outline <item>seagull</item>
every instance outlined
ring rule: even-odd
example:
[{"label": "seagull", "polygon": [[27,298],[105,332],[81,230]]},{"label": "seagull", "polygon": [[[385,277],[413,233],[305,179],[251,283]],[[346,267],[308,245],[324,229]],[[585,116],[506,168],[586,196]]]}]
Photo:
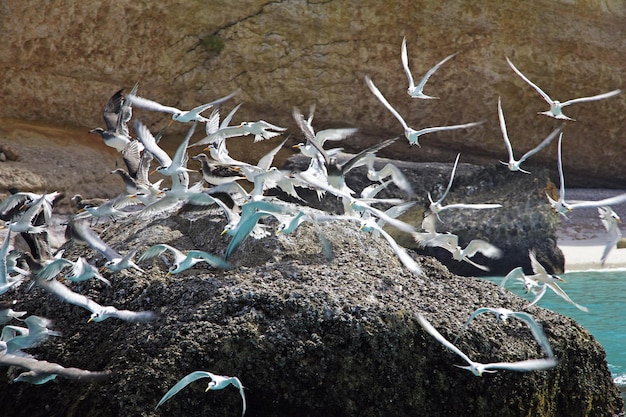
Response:
[{"label": "seagull", "polygon": [[191,250],[185,253],[167,244],[156,244],[147,249],[139,258],[139,262],[153,258],[162,254],[166,251],[171,252],[174,256],[174,263],[169,269],[167,275],[180,273],[192,267],[199,262],[206,262],[215,268],[224,269],[230,269],[230,265],[219,257],[200,250]]},{"label": "seagull", "polygon": [[104,268],[108,269],[113,272],[118,272],[123,270],[132,268],[142,273],[146,272],[136,264],[132,259],[135,255],[138,249],[134,248],[126,253],[123,257],[119,257],[108,260],[104,265],[103,269]]},{"label": "seagull", "polygon": [[496,317],[497,321],[506,326],[509,318],[512,317],[524,321],[529,328],[535,339],[543,349],[545,354],[550,357],[553,357],[554,355],[549,342],[540,324],[535,320],[533,316],[525,312],[519,312],[500,307],[496,308],[482,307],[474,311],[469,318],[464,324],[457,335],[455,339],[452,343],[455,344],[463,332],[478,315],[485,313],[493,313]]},{"label": "seagull", "polygon": [[11,382],[28,382],[32,384],[42,384],[54,379],[58,376],[83,382],[90,382],[104,379],[110,375],[110,371],[91,371],[70,367],[64,367],[58,364],[36,359],[34,358],[7,353],[7,348],[6,343],[0,341],[0,365],[14,366],[30,370],[22,373]]},{"label": "seagull", "polygon": [[210,378],[211,380],[208,385],[206,391],[213,390],[220,390],[225,388],[229,385],[232,385],[239,390],[240,395],[242,399],[243,404],[242,417],[245,413],[246,409],[246,403],[243,384],[242,385],[240,380],[236,377],[223,376],[214,374],[206,371],[194,371],[183,378],[174,385],[161,399],[155,408],[157,408],[189,384],[199,379],[206,378]]},{"label": "seagull", "polygon": [[601,258],[601,265],[605,265],[606,260],[611,250],[615,247],[622,236],[619,226],[621,219],[619,215],[609,206],[602,206],[597,208],[598,210],[599,216],[603,224],[607,231],[607,242]]},{"label": "seagull", "polygon": [[532,292],[535,296],[534,300],[530,303],[527,307],[531,306],[537,303],[543,296],[547,290],[547,286],[536,281],[530,278],[524,274],[522,267],[516,267],[507,274],[500,283],[499,286],[503,290],[507,281],[511,279],[515,279],[522,282],[526,293]]},{"label": "seagull", "polygon": [[429,246],[440,247],[447,250],[451,253],[454,260],[460,261],[464,261],[484,271],[489,271],[488,267],[476,263],[469,258],[474,256],[479,252],[485,256],[491,258],[500,258],[502,255],[502,251],[498,248],[490,243],[480,239],[474,239],[469,242],[465,248],[460,248],[458,241],[459,240],[458,236],[450,233],[443,234],[440,234],[423,242],[424,245]]},{"label": "seagull", "polygon": [[420,146],[418,140],[421,135],[439,131],[462,129],[479,125],[484,122],[474,122],[465,124],[437,127],[432,127],[416,130],[408,126],[404,119],[400,115],[389,103],[372,81],[367,75],[365,78],[368,86],[372,92],[378,99],[396,118],[402,126],[404,130],[404,134],[411,146],[416,145]]},{"label": "seagull", "polygon": [[85,281],[92,278],[95,278],[101,281],[110,286],[110,281],[105,278],[99,273],[98,268],[88,263],[86,259],[82,257],[79,257],[72,267],[71,273],[65,276],[66,279],[73,282],[78,282]]},{"label": "seagull", "polygon": [[141,322],[153,320],[157,317],[156,313],[149,311],[140,311],[120,310],[112,306],[102,306],[91,299],[81,294],[75,292],[62,283],[54,279],[49,280],[37,279],[35,284],[60,300],[64,302],[78,306],[88,310],[92,313],[88,321],[100,322],[112,317],[126,321],[137,322]]},{"label": "seagull", "polygon": [[226,96],[205,104],[196,107],[190,110],[186,111],[181,110],[175,107],[167,106],[161,104],[155,101],[140,97],[130,93],[127,98],[131,103],[137,107],[149,110],[164,112],[172,114],[172,121],[170,121],[170,125],[175,121],[184,123],[194,121],[206,122],[210,121],[199,114],[204,111],[220,104],[228,100],[238,94],[239,90],[236,91]]},{"label": "seagull", "polygon": [[500,125],[506,147],[508,152],[509,158],[508,162],[500,161],[502,164],[507,166],[510,171],[519,171],[527,174],[531,173],[521,168],[521,164],[530,157],[537,153],[545,147],[561,132],[565,125],[563,124],[551,132],[539,145],[525,153],[519,160],[515,160],[512,147],[508,135],[505,121],[501,105],[501,100],[499,96],[498,101],[498,114],[500,122]]},{"label": "seagull", "polygon": [[576,120],[567,116],[562,112],[562,108],[575,103],[602,100],[614,96],[621,93],[621,90],[617,89],[606,93],[592,96],[573,99],[563,102],[551,99],[547,94],[531,81],[515,67],[508,57],[506,57],[507,62],[517,75],[519,76],[527,83],[537,91],[550,106],[550,110],[537,113],[558,119],[562,119],[566,120],[575,121]]},{"label": "seagull", "polygon": [[247,134],[251,134],[255,135],[254,142],[256,142],[269,139],[279,135],[287,129],[282,127],[277,126],[269,123],[263,120],[253,122],[242,122],[240,126]]},{"label": "seagull", "polygon": [[11,228],[13,232],[20,233],[28,233],[35,234],[44,232],[46,229],[46,225],[34,225],[33,222],[42,210],[45,210],[46,202],[46,194],[44,193],[37,199],[32,201],[25,212],[21,216],[18,220],[9,222],[6,225]]},{"label": "seagull", "polygon": [[542,359],[531,359],[513,362],[503,362],[489,363],[485,364],[472,361],[469,357],[453,344],[446,340],[420,313],[417,316],[418,323],[423,327],[423,329],[449,350],[456,354],[469,364],[467,366],[455,365],[454,366],[471,371],[476,376],[481,376],[485,373],[494,373],[498,370],[507,370],[519,372],[528,372],[538,370],[545,370],[553,368],[558,364],[557,360],[552,356]]},{"label": "seagull", "polygon": [[21,278],[12,279],[8,274],[7,261],[8,252],[10,240],[11,228],[9,227],[5,236],[4,242],[0,248],[0,294],[4,294],[12,288],[19,284],[21,282]]},{"label": "seagull", "polygon": [[401,55],[403,67],[408,79],[409,86],[408,87],[407,92],[412,98],[429,99],[436,99],[439,97],[433,97],[423,93],[423,88],[433,73],[439,69],[443,64],[455,56],[456,53],[448,56],[442,60],[428,71],[422,78],[417,86],[415,85],[412,74],[409,68],[406,41],[406,37],[403,38]]},{"label": "seagull", "polygon": [[565,282],[565,280],[555,275],[549,274],[547,272],[541,263],[539,263],[533,250],[529,250],[529,256],[534,275],[528,276],[529,279],[545,285],[562,298],[569,303],[573,305],[581,311],[588,312],[588,308],[587,308],[572,301],[568,295],[562,290],[558,284],[558,282]]},{"label": "seagull", "polygon": [[238,180],[245,179],[245,177],[241,175],[241,168],[239,167],[221,163],[210,158],[206,154],[202,153],[192,157],[192,159],[197,160],[201,162],[201,167],[200,171],[202,174],[204,180],[211,185],[218,185]]},{"label": "seagull", "polygon": [[565,199],[565,187],[563,171],[562,156],[562,133],[561,133],[558,141],[557,164],[560,181],[559,195],[558,200],[554,200],[546,191],[546,195],[551,206],[556,212],[567,218],[567,213],[578,208],[595,208],[605,206],[612,206],[621,204],[626,202],[626,192],[613,197],[595,201],[573,201],[567,202]]},{"label": "seagull", "polygon": [[448,194],[451,188],[454,178],[460,156],[460,152],[456,158],[451,175],[450,180],[446,189],[442,195],[437,201],[433,201],[431,194],[428,191],[428,198],[430,202],[429,208],[431,212],[437,214],[444,210],[453,209],[486,209],[499,208],[503,206],[500,204],[493,204],[489,203],[485,204],[465,204],[459,203],[443,206],[442,203]]},{"label": "seagull", "polygon": [[[7,340],[3,338],[2,342],[6,342],[6,352],[20,354],[22,349],[34,348],[40,345],[51,336],[60,336],[61,333],[48,329],[52,322],[48,319],[38,316],[32,315],[23,320],[27,326],[27,330],[18,330],[21,334],[10,338]],[[9,326],[14,328],[17,326]],[[3,337],[5,334],[3,329],[3,331]]]},{"label": "seagull", "polygon": [[[119,89],[108,101],[103,112],[103,118],[106,126],[106,130],[101,128],[96,128],[89,131],[89,133],[95,133],[100,135],[106,145],[115,149],[121,153],[127,145],[132,141],[126,123],[132,118],[132,109],[130,105],[130,101],[122,96],[123,89]],[[131,91],[130,95],[135,95],[139,84],[136,84]]]}]

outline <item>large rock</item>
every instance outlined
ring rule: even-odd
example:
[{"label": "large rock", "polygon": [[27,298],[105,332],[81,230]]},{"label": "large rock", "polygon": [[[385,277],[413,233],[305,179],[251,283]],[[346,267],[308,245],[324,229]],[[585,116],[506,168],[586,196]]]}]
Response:
[{"label": "large rock", "polygon": [[[360,416],[457,415],[492,416],[607,416],[623,411],[623,403],[609,373],[603,348],[575,321],[535,306],[527,310],[541,322],[560,363],[554,370],[526,373],[500,372],[479,378],[454,366],[462,360],[442,347],[416,323],[416,314],[422,313],[450,340],[473,310],[482,306],[500,306],[521,310],[527,301],[498,289],[491,282],[455,276],[429,257],[417,257],[425,273],[415,277],[400,265],[384,240],[362,233],[355,225],[336,223],[320,225],[335,253],[330,263],[321,252],[317,229],[305,223],[291,235],[271,236],[258,240],[248,239],[232,257],[233,270],[222,272],[200,265],[180,275],[166,276],[167,265],[159,258],[141,265],[148,271],[145,275],[126,272],[111,276],[111,289],[97,283],[72,286],[103,304],[112,304],[119,308],[156,310],[161,316],[152,323],[125,323],[114,319],[87,324],[88,312],[75,306],[64,304],[37,289],[9,295],[20,300],[16,307],[51,319],[62,334],[33,351],[39,358],[88,369],[113,371],[109,381],[90,385],[61,381],[40,386],[18,383],[4,385],[0,393],[4,414],[16,417],[26,416],[197,415],[202,413],[241,416],[241,403],[236,389],[204,393],[205,383],[195,382],[154,412],[157,401],[179,379],[195,369],[239,377],[245,386],[249,416],[326,415]],[[109,226],[101,236],[122,254],[131,248],[143,249],[156,242],[169,243],[182,250],[196,248],[220,255],[229,240],[219,234],[225,224],[223,213],[213,209],[198,213],[190,213]],[[476,361],[519,360],[543,355],[526,328],[516,323],[501,327],[490,316],[474,322],[458,343]],[[70,259],[82,254],[100,265],[103,261],[82,246],[68,245],[66,254]],[[7,382],[19,372],[12,368],[3,378]]]},{"label": "large rock", "polygon": [[[294,105],[305,109],[317,103],[316,127],[353,126],[363,130],[351,143],[353,151],[380,139],[381,134],[401,134],[399,123],[370,93],[362,79],[367,73],[409,123],[416,128],[483,120],[484,126],[454,133],[428,135],[422,138],[423,149],[409,148],[406,142],[398,142],[385,153],[398,159],[452,161],[459,150],[471,161],[491,163],[506,157],[496,114],[496,99],[501,95],[510,136],[518,156],[545,137],[558,123],[535,113],[546,109],[546,103],[509,68],[504,58],[508,55],[523,72],[556,99],[565,100],[622,88],[626,70],[623,64],[626,6],[621,0],[506,2],[453,0],[442,4],[426,0],[406,1],[249,1],[236,4],[195,1],[173,1],[163,5],[125,0],[103,2],[70,0],[52,3],[9,2],[0,11],[4,47],[0,51],[0,116],[90,127],[102,125],[100,110],[112,92],[140,81],[140,94],[180,108],[190,108],[241,88],[239,99],[244,104],[234,121],[263,119],[293,128],[290,111]],[[621,156],[622,116],[626,110],[626,101],[623,95],[599,102],[574,104],[565,112],[578,120],[565,130],[564,161],[568,185],[602,185],[613,188],[626,181],[626,163]],[[448,54],[459,53],[432,77],[426,89],[441,100],[413,101],[406,94],[407,83],[400,61],[400,43],[406,35],[411,66],[416,78]],[[552,146],[530,160],[555,170],[556,147]],[[169,116],[140,113],[142,120],[152,123],[162,122]]]},{"label": "large rock", "polygon": [[[416,250],[420,254],[434,256],[455,274],[467,276],[496,275],[504,276],[515,267],[522,266],[527,273],[532,273],[528,252],[534,250],[539,260],[550,273],[562,273],[564,269],[564,256],[556,244],[556,232],[562,217],[550,208],[546,196],[547,192],[556,200],[558,192],[548,177],[547,170],[536,170],[530,176],[519,172],[512,172],[500,165],[483,166],[459,162],[452,186],[443,203],[445,205],[457,203],[500,203],[502,208],[481,210],[463,209],[449,209],[440,213],[436,231],[442,233],[449,232],[459,236],[459,245],[464,248],[472,239],[486,240],[501,249],[503,254],[500,258],[490,259],[479,253],[471,259],[488,267],[490,271],[483,271],[467,263],[454,260],[450,252],[441,248],[420,246],[411,235],[391,227],[387,230],[402,246]],[[418,203],[398,218],[416,227],[419,232],[425,213],[429,212],[428,193],[435,200],[439,199],[448,185],[453,167],[451,163],[395,161],[384,158],[376,158],[374,168],[380,170],[390,163],[396,165],[411,184],[416,195],[409,198]],[[320,201],[316,192],[298,188],[298,193],[306,200],[306,204],[329,212],[343,213],[343,206],[338,198],[327,194]],[[361,190],[371,184],[366,175],[366,167],[357,167],[346,174],[346,183],[352,190]],[[283,168],[297,171],[306,169],[310,159],[299,155],[288,159]],[[380,198],[407,198],[404,192],[391,184],[376,196]],[[341,153],[337,155],[340,165],[353,156]],[[289,198],[283,193],[279,193],[282,198]]]}]

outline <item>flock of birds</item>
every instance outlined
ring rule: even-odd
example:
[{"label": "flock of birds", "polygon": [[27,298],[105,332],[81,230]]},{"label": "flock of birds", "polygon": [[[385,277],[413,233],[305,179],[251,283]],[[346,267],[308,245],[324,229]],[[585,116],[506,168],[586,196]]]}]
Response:
[{"label": "flock of birds", "polygon": [[[392,162],[379,171],[375,169],[376,152],[397,141],[399,137],[389,139],[366,149],[341,164],[336,156],[340,148],[326,149],[325,144],[343,139],[357,132],[355,128],[313,130],[313,108],[307,118],[296,108],[293,116],[306,141],[294,146],[311,161],[303,172],[287,172],[273,166],[274,157],[285,144],[283,140],[255,164],[236,160],[229,155],[227,144],[232,138],[253,135],[256,142],[283,135],[286,129],[261,120],[230,125],[239,105],[220,121],[220,108],[239,91],[187,111],[164,105],[137,95],[137,84],[126,96],[121,89],[110,98],[103,112],[106,128],[93,129],[106,144],[119,152],[126,168],[113,170],[123,179],[124,191],[119,196],[96,205],[76,199],[81,208],[67,223],[66,238],[77,244],[87,245],[107,260],[101,269],[81,256],[75,260],[64,258],[62,250],[52,255],[45,233],[60,193],[40,194],[17,191],[0,202],[0,216],[6,223],[7,234],[0,250],[0,294],[12,294],[28,278],[28,288],[36,286],[64,302],[83,308],[90,313],[89,321],[98,322],[111,318],[142,322],[157,319],[157,314],[150,311],[130,311],[102,305],[71,288],[71,283],[94,279],[111,286],[110,275],[123,270],[144,273],[141,264],[168,253],[173,258],[166,274],[178,274],[203,261],[217,269],[230,269],[229,259],[248,236],[259,240],[270,233],[264,219],[275,218],[279,224],[274,233],[289,234],[305,221],[317,226],[320,222],[343,221],[353,223],[364,232],[382,236],[406,268],[414,274],[421,274],[420,265],[386,232],[385,225],[411,234],[420,245],[442,247],[451,252],[454,260],[467,262],[482,270],[489,269],[470,259],[479,252],[488,257],[499,257],[503,252],[487,241],[475,239],[462,248],[457,235],[436,231],[446,210],[499,209],[500,204],[443,204],[453,182],[460,155],[455,160],[447,188],[436,201],[429,192],[429,208],[420,229],[397,218],[417,202],[411,184]],[[153,245],[138,256],[138,247],[121,254],[104,242],[93,228],[93,221],[101,218],[120,219],[151,218],[174,214],[183,207],[220,207],[227,219],[223,232],[231,237],[223,256],[198,250],[183,251],[164,243]],[[13,380],[42,385],[58,376],[87,381],[103,379],[110,374],[66,367],[34,358],[25,351],[59,334],[50,329],[50,320],[8,308],[0,311],[0,323],[4,325],[0,337],[0,364],[28,369]],[[482,364],[472,360],[456,346],[457,340],[449,342],[420,314],[417,319],[425,331],[468,364],[462,367],[477,375],[498,370],[528,371],[552,368],[558,363],[542,328],[530,314],[497,307],[484,307],[475,311],[460,331],[464,331],[479,314],[493,313],[502,324],[510,318],[521,320],[527,325],[544,354],[544,358]],[[500,162],[510,170],[530,174],[520,165],[558,137],[558,163],[560,178],[560,193],[557,201],[547,195],[548,203],[562,215],[581,207],[597,207],[611,237],[602,262],[619,234],[618,217],[610,206],[626,201],[626,194],[600,201],[578,202],[566,201],[561,152],[564,124],[553,131],[539,144],[516,160],[507,131],[501,102],[498,98],[498,116],[509,160]],[[562,279],[546,272],[531,250],[529,254],[534,275],[527,275],[520,266],[510,272],[501,283],[502,288],[509,280],[519,281],[536,298],[528,305],[535,305],[548,289],[582,310],[586,308],[572,301],[558,284]],[[418,137],[432,132],[471,128],[483,122],[413,129],[391,105],[369,77],[365,77],[366,84],[377,99],[399,122],[410,145],[419,145]],[[513,71],[542,96],[551,109],[540,114],[572,122],[571,118],[563,114],[563,108],[576,103],[605,99],[619,94],[621,90],[560,102],[552,99],[506,59]],[[239,390],[246,411],[244,389],[238,378],[197,371],[181,379],[158,403],[157,408],[190,383],[201,378],[211,378],[208,389],[221,389],[232,384]],[[409,97],[428,100],[437,98],[424,93],[425,84],[437,69],[455,56],[449,55],[428,71],[416,85],[409,67],[406,38],[401,47],[401,60],[408,79]],[[298,193],[298,188],[314,189],[320,197],[326,193],[336,196],[343,204],[344,214],[331,214],[308,207]],[[133,138],[128,127],[133,107],[172,114],[170,123],[154,136],[146,125],[135,119]],[[158,145],[171,123],[190,123],[190,129],[172,157]],[[357,193],[346,185],[345,176],[350,170],[365,165],[371,185]],[[202,181],[190,185],[188,149],[203,146],[204,152],[192,157],[201,163]],[[393,183],[407,195],[407,199],[379,199],[376,194]],[[30,252],[10,251],[11,233],[19,233],[29,245]],[[287,203],[269,195],[266,190],[277,188],[304,204]],[[190,143],[198,123],[204,124],[205,135],[198,142]],[[327,257],[332,257],[332,250],[318,227],[320,239]],[[160,187],[164,177],[171,179],[171,188]],[[12,320],[22,321],[26,327],[6,324]],[[151,179],[154,174],[160,175],[156,182]],[[154,159],[157,169],[151,170]]]}]

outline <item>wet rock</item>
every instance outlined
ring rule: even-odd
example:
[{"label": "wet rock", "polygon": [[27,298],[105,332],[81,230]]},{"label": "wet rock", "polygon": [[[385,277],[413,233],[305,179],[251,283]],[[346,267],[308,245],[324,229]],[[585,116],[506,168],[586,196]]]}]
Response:
[{"label": "wet rock", "polygon": [[[307,415],[312,416],[343,415],[375,416],[428,414],[434,416],[464,415],[489,416],[605,416],[620,412],[624,406],[609,373],[603,349],[588,332],[570,319],[538,307],[527,309],[541,322],[560,364],[553,370],[527,373],[500,372],[479,378],[454,366],[462,361],[433,340],[416,322],[416,314],[424,314],[445,337],[452,339],[470,313],[479,306],[501,306],[518,310],[528,302],[483,280],[455,276],[432,257],[416,256],[424,272],[416,277],[401,266],[384,240],[365,234],[350,223],[333,222],[319,226],[333,248],[335,259],[329,262],[322,253],[317,229],[306,222],[292,234],[247,240],[232,257],[233,269],[221,272],[201,264],[182,274],[166,276],[168,263],[160,257],[142,264],[148,273],[125,272],[107,276],[113,284],[109,289],[98,282],[72,285],[73,289],[118,308],[155,310],[160,317],[151,323],[127,323],[112,319],[99,323],[87,323],[89,312],[51,298],[37,289],[9,294],[19,301],[15,308],[50,318],[63,336],[51,339],[32,352],[42,359],[92,370],[111,370],[112,376],[106,383],[87,385],[65,381],[39,386],[18,383],[5,385],[0,395],[6,415],[27,416],[195,415],[202,413],[241,416],[241,401],[236,390],[204,392],[205,383],[194,383],[154,412],[157,401],[176,381],[191,371],[202,370],[239,377],[246,388],[249,416]],[[218,209],[119,223],[105,228],[101,237],[122,254],[133,247],[142,250],[157,242],[169,243],[183,250],[195,248],[222,255],[230,238],[219,235],[226,222]],[[476,361],[502,361],[541,357],[541,352],[524,325],[501,326],[487,317],[472,324],[458,345]],[[104,261],[92,251],[74,244],[66,246],[66,258],[82,255],[101,266]],[[3,378],[7,382],[19,372],[10,368]]]}]

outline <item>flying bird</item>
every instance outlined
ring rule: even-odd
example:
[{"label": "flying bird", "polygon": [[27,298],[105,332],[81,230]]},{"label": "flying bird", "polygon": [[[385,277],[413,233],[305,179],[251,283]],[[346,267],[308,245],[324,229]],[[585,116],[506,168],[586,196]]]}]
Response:
[{"label": "flying bird", "polygon": [[408,79],[409,86],[408,87],[407,92],[412,98],[429,99],[437,99],[438,97],[429,96],[423,93],[423,88],[433,73],[439,69],[443,64],[455,56],[457,53],[449,55],[427,71],[418,84],[419,85],[415,85],[412,73],[411,73],[408,62],[408,56],[406,42],[406,37],[403,38],[401,54],[402,62],[404,70]]}]

